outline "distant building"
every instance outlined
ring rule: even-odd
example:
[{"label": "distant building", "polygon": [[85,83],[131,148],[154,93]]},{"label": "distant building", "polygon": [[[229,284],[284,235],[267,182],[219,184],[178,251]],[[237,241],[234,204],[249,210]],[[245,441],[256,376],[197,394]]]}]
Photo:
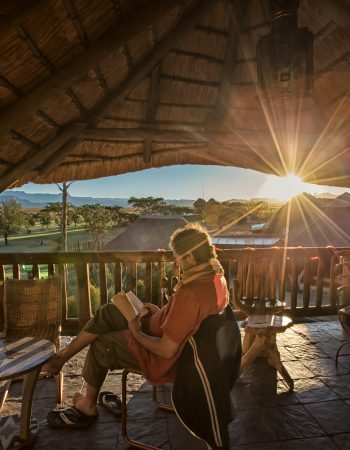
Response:
[{"label": "distant building", "polygon": [[182,216],[160,215],[152,215],[148,216],[140,216],[135,222],[131,223],[125,231],[109,242],[104,246],[104,250],[143,251],[148,250],[169,249],[169,242],[171,234],[178,228],[184,226],[188,223]]},{"label": "distant building", "polygon": [[[305,194],[294,199],[284,206],[271,218],[266,231],[280,236],[280,240],[277,245],[282,246],[286,244],[290,246],[321,247],[329,246],[338,247],[350,247],[350,194],[345,193],[332,200],[325,202],[321,202],[311,196],[307,196],[305,201]],[[288,236],[286,236],[289,224],[289,229]]]}]

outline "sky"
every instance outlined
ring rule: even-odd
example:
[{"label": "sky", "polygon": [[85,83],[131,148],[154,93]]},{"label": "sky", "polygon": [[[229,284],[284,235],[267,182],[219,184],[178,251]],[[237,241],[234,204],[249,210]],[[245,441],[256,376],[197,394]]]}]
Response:
[{"label": "sky", "polygon": [[[145,197],[150,196],[168,199],[192,199],[203,198],[207,200],[213,198],[218,201],[233,199],[270,198],[281,200],[287,200],[292,196],[297,195],[302,192],[307,192],[313,194],[321,194],[327,192],[337,195],[350,190],[350,188],[338,188],[326,186],[320,186],[303,183],[296,176],[291,176],[287,179],[271,175],[267,175],[253,170],[218,166],[183,165],[151,169],[116,176],[84,181],[76,181],[69,187],[69,195],[83,197],[103,197],[116,198]],[[17,189],[30,193],[58,193],[59,189],[56,184],[49,184],[41,185],[29,183]]]}]

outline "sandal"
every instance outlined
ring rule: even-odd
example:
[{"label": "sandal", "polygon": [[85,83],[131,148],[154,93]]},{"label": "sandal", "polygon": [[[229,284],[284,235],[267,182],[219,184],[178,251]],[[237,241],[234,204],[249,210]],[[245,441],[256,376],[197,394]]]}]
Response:
[{"label": "sandal", "polygon": [[100,392],[98,400],[99,404],[103,406],[115,416],[120,417],[122,413],[122,403],[120,397],[112,392],[107,391],[104,391]]},{"label": "sandal", "polygon": [[87,415],[72,406],[68,408],[59,410],[54,410],[49,412],[47,416],[47,421],[50,426],[57,428],[85,428],[91,426],[96,420],[98,416],[97,415],[91,416],[92,415]]}]

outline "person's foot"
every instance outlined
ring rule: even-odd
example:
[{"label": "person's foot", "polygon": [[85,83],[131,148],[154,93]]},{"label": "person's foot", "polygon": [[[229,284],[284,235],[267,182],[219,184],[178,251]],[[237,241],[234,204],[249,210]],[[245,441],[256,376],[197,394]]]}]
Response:
[{"label": "person's foot", "polygon": [[41,372],[42,372],[50,376],[55,375],[57,375],[61,370],[65,362],[66,362],[60,352],[58,352],[46,363],[42,366]]},{"label": "person's foot", "polygon": [[96,403],[92,403],[82,394],[78,392],[73,395],[72,399],[72,403],[75,408],[86,415],[91,416],[96,416],[98,415],[98,411]]}]

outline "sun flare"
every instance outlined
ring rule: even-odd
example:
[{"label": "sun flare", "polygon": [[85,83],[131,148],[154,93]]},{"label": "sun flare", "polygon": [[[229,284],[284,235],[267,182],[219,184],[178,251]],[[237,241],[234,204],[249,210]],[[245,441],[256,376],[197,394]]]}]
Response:
[{"label": "sun flare", "polygon": [[287,201],[299,195],[304,192],[313,193],[320,193],[320,187],[305,182],[297,175],[291,173],[284,177],[271,176],[265,184],[264,189],[265,192],[269,192],[269,196],[277,199],[281,201]]}]

